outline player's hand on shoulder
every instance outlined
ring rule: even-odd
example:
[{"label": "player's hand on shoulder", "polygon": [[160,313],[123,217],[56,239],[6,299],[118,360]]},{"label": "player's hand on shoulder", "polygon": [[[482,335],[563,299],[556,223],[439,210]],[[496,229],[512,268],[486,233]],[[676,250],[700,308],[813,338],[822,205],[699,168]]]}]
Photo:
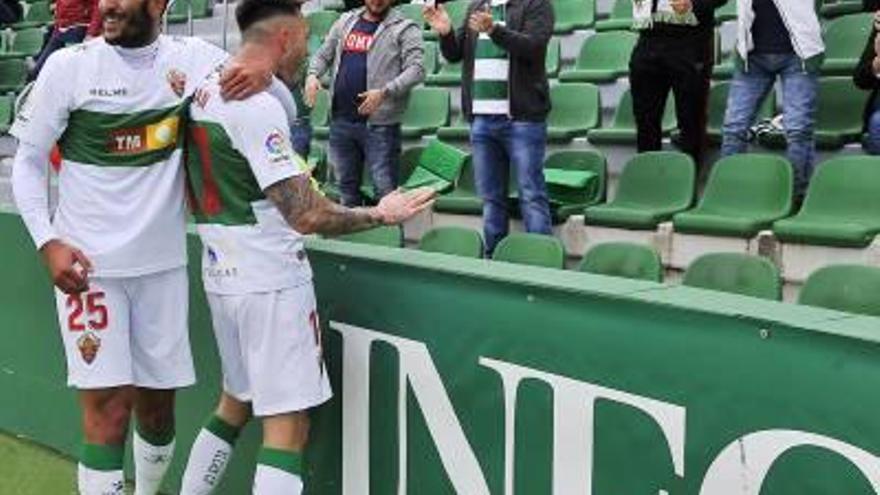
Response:
[{"label": "player's hand on shoulder", "polygon": [[75,294],[89,290],[88,274],[92,269],[91,261],[79,250],[57,239],[53,239],[46,243],[41,250],[54,284],[63,292],[69,294]]},{"label": "player's hand on shoulder", "polygon": [[376,208],[378,214],[384,224],[390,225],[402,223],[422,211],[432,206],[437,193],[431,187],[422,187],[416,189],[405,191],[399,189],[392,192],[382,198]]},{"label": "player's hand on shoulder", "polygon": [[251,57],[245,60],[233,59],[227,64],[222,73],[220,80],[221,96],[226,100],[243,100],[268,88],[273,80],[272,61],[265,57]]}]

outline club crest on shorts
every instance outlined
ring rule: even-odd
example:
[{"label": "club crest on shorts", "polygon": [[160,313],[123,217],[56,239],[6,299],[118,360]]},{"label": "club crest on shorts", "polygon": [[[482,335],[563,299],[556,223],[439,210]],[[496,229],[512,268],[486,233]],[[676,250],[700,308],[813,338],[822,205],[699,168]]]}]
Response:
[{"label": "club crest on shorts", "polygon": [[76,341],[81,355],[86,364],[90,364],[94,361],[101,346],[101,340],[98,336],[91,332],[87,332]]},{"label": "club crest on shorts", "polygon": [[174,93],[179,97],[183,97],[185,91],[187,80],[186,74],[176,69],[170,69],[166,75],[166,79]]}]

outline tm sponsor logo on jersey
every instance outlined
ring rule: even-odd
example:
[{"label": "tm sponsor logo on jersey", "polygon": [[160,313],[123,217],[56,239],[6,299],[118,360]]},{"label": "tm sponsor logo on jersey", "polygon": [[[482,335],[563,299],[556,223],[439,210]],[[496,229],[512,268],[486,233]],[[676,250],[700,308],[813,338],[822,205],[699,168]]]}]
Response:
[{"label": "tm sponsor logo on jersey", "polygon": [[268,160],[270,164],[278,164],[290,162],[292,159],[293,153],[288,141],[282,132],[276,129],[275,128],[267,137],[265,141],[265,146],[268,156]]},{"label": "tm sponsor logo on jersey", "polygon": [[206,246],[206,251],[208,266],[204,268],[204,276],[213,279],[225,279],[238,277],[237,268],[233,266],[226,266],[222,261],[216,250],[210,246]]},{"label": "tm sponsor logo on jersey", "polygon": [[107,145],[108,152],[115,154],[134,154],[160,150],[176,146],[178,139],[179,117],[172,116],[150,125],[118,130],[111,132]]}]

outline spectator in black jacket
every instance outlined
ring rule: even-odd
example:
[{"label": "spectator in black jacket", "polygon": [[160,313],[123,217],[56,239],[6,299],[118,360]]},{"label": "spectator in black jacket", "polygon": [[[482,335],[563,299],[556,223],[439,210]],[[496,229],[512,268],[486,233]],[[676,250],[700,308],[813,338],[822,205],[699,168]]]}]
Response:
[{"label": "spectator in black jacket", "polygon": [[440,48],[445,59],[451,62],[463,62],[462,107],[466,119],[471,122],[471,138],[476,185],[483,202],[483,219],[487,254],[491,255],[498,242],[507,234],[509,221],[507,184],[512,167],[517,175],[520,207],[526,230],[534,233],[551,234],[551,221],[548,198],[542,170],[546,143],[546,118],[550,110],[549,87],[545,69],[546,49],[553,32],[554,16],[550,0],[473,0],[468,9],[465,24],[456,30],[442,4],[425,8],[425,19],[440,36]]},{"label": "spectator in black jacket", "polygon": [[878,26],[880,26],[880,10],[875,15],[873,28],[854,74],[854,83],[860,88],[871,92],[864,113],[865,131],[867,135],[864,142],[865,152],[874,155],[880,155],[880,106],[878,100],[878,91],[880,91],[880,38],[878,38]]},{"label": "spectator in black jacket", "polygon": [[0,0],[0,26],[21,21],[23,13],[23,9],[18,0]]},{"label": "spectator in black jacket", "polygon": [[639,152],[660,150],[662,139],[661,122],[669,92],[673,91],[680,133],[680,147],[700,165],[706,146],[706,125],[709,87],[713,63],[714,33],[714,10],[725,4],[727,0],[633,0],[634,28],[641,33],[630,60],[630,81],[633,98],[633,108],[637,125],[637,146]]}]

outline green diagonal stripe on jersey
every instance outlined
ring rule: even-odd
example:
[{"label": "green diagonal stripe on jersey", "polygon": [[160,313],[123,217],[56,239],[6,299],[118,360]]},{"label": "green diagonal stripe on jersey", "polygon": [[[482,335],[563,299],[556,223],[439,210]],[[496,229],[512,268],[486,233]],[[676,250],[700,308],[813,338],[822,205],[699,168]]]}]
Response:
[{"label": "green diagonal stripe on jersey", "polygon": [[475,59],[506,59],[508,55],[506,50],[492,41],[488,36],[480,36],[478,39],[475,50]]},{"label": "green diagonal stripe on jersey", "polygon": [[505,81],[500,81],[480,80],[474,82],[473,92],[475,100],[507,100],[508,94],[508,83]]},{"label": "green diagonal stripe on jersey", "polygon": [[192,208],[196,222],[200,224],[243,225],[252,225],[257,223],[251,203],[265,198],[247,160],[233,145],[231,140],[221,124],[210,122],[192,122],[188,125],[187,136],[186,170]]},{"label": "green diagonal stripe on jersey", "polygon": [[66,130],[59,141],[60,152],[65,159],[84,164],[113,167],[147,167],[166,160],[181,144],[182,117],[185,104],[169,108],[122,114],[113,114],[79,109],[71,112]]}]

